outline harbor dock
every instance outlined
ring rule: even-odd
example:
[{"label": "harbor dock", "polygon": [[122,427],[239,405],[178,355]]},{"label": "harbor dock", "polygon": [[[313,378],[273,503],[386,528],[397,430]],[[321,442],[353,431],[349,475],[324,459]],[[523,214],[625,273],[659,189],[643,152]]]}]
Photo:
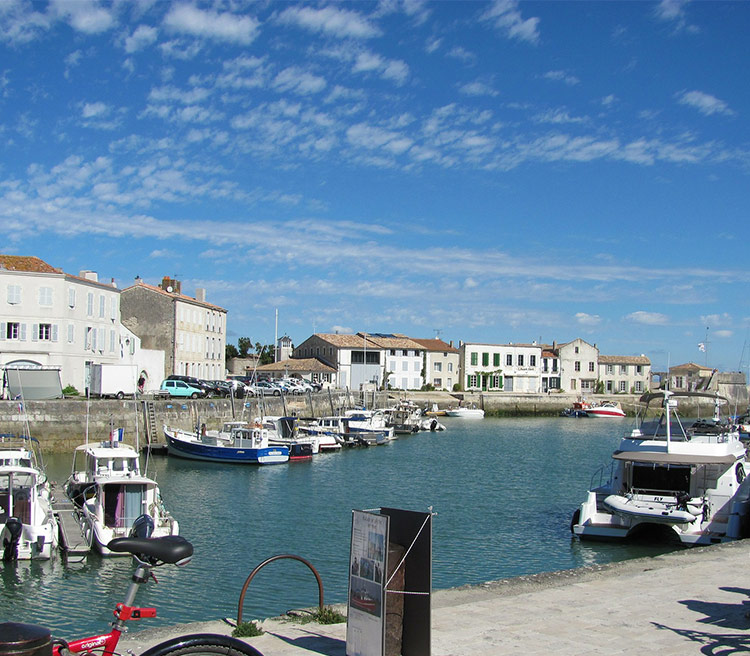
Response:
[{"label": "harbor dock", "polygon": [[[521,654],[525,656],[573,656],[604,654],[611,656],[641,656],[647,652],[667,656],[734,653],[750,650],[750,544],[747,540],[682,550],[663,555],[597,566],[503,580],[433,592],[432,606],[432,655],[437,656],[461,656]],[[267,656],[297,656],[310,655],[345,656],[346,625],[301,624],[293,619],[273,618],[260,622],[265,635],[244,639]],[[225,619],[161,629],[154,629],[128,636],[120,645],[122,653],[132,648],[136,653],[169,637],[200,631],[230,634],[233,627]]]}]

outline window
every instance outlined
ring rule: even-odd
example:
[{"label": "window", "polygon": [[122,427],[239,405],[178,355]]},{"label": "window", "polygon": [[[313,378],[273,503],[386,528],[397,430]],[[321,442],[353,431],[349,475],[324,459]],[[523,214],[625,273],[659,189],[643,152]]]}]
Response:
[{"label": "window", "polygon": [[636,373],[640,375],[640,374],[644,373],[643,372],[642,368],[643,369],[641,365],[636,365]]},{"label": "window", "polygon": [[574,348],[574,353],[577,354],[579,353],[579,348],[580,347],[576,346]]},{"label": "window", "polygon": [[451,362],[452,363],[448,363],[448,372],[453,372],[453,363]]},{"label": "window", "polygon": [[415,372],[419,372],[421,368],[420,366],[420,362],[416,361],[415,360],[413,369]]},{"label": "window", "polygon": [[628,366],[626,365],[621,365],[620,369],[620,373],[626,375],[628,372]]},{"label": "window", "polygon": [[477,379],[478,381],[477,375],[472,374],[467,376],[467,387],[470,388],[476,388],[477,386]]},{"label": "window", "polygon": [[110,338],[109,351],[114,353],[115,349],[115,332],[114,330],[110,330]]},{"label": "window", "polygon": [[642,382],[640,381],[636,381],[634,384],[634,388],[637,393],[639,393],[643,391],[642,388]]},{"label": "window", "polygon": [[408,371],[408,361],[402,361],[402,371]]},{"label": "window", "polygon": [[512,366],[512,354],[507,354],[506,357],[506,366]]},{"label": "window", "polygon": [[502,388],[502,377],[498,374],[493,374],[491,377],[491,388],[495,388],[497,389]]},{"label": "window", "polygon": [[52,324],[39,324],[38,329],[38,339],[42,341],[52,341]]},{"label": "window", "polygon": [[489,366],[489,353],[484,352],[483,354],[482,352],[482,366]]},{"label": "window", "polygon": [[105,310],[106,298],[102,295],[100,295],[99,300],[99,318],[104,318],[105,316]]},{"label": "window", "polygon": [[396,350],[394,349],[390,349],[390,354],[391,356],[395,356],[396,354]]},{"label": "window", "polygon": [[21,324],[14,322],[8,322],[6,329],[5,338],[9,340],[19,340],[21,332]]},{"label": "window", "polygon": [[580,372],[581,368],[580,363],[580,361],[575,361],[574,365],[574,369],[576,372]]},{"label": "window", "polygon": [[470,361],[472,366],[477,366],[478,362],[478,355],[475,351],[470,354]]},{"label": "window", "polygon": [[627,390],[626,385],[627,385],[626,381],[620,381],[619,384],[619,391],[622,392],[626,392]]},{"label": "window", "polygon": [[117,300],[115,297],[111,297],[110,302],[110,320],[115,321],[117,317]]},{"label": "window", "polygon": [[498,353],[494,353],[493,356],[493,366],[497,367],[500,366],[500,354]]},{"label": "window", "polygon": [[606,366],[606,374],[610,375],[614,374],[614,366],[609,364],[607,365]]},{"label": "window", "polygon": [[39,302],[40,306],[48,307],[52,305],[52,288],[48,287],[39,287]]},{"label": "window", "polygon": [[591,381],[587,380],[582,380],[581,383],[581,390],[584,391],[589,391],[591,388]]},{"label": "window", "polygon": [[524,366],[524,355],[522,354],[518,354],[517,359],[518,357],[518,366],[520,367]]},{"label": "window", "polygon": [[595,363],[593,362],[589,362],[588,369],[589,372],[594,372],[595,370]]},{"label": "window", "polygon": [[67,340],[68,338],[68,343],[74,343],[74,324],[70,324],[69,323],[67,333],[68,333]]},{"label": "window", "polygon": [[74,308],[75,307],[76,299],[76,292],[75,288],[72,287],[68,289],[68,304],[70,308]]},{"label": "window", "polygon": [[89,292],[87,295],[87,316],[93,316],[94,310],[94,297],[93,293]]},{"label": "window", "polygon": [[21,287],[18,285],[8,285],[7,290],[7,303],[13,305],[21,303]]},{"label": "window", "polygon": [[433,367],[435,372],[441,372],[442,370],[442,363],[440,362],[435,362]]},{"label": "window", "polygon": [[434,378],[433,381],[433,386],[439,389],[440,388],[442,388],[442,379],[440,378]]},{"label": "window", "polygon": [[536,367],[536,355],[530,355],[529,360],[529,365],[532,367]]},{"label": "window", "polygon": [[93,344],[95,336],[95,334],[92,327],[86,327],[85,346],[85,350],[93,350],[94,346]]}]

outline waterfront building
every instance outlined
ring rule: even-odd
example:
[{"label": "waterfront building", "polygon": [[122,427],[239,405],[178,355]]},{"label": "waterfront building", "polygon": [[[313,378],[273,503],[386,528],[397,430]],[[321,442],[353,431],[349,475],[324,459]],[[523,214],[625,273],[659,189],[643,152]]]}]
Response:
[{"label": "waterfront building", "polygon": [[561,383],[560,370],[560,360],[555,348],[551,347],[542,347],[542,354],[541,377],[541,389],[543,393],[553,392],[560,389]]},{"label": "waterfront building", "polygon": [[268,364],[258,366],[256,372],[257,377],[268,376],[275,379],[289,377],[300,378],[307,381],[320,383],[324,387],[336,387],[336,369],[318,358],[311,358],[291,358]]},{"label": "waterfront building", "polygon": [[560,367],[560,388],[565,392],[585,394],[593,394],[596,390],[596,385],[598,374],[599,349],[595,346],[579,338],[577,338],[569,342],[560,344],[553,343],[552,350],[558,355]]},{"label": "waterfront building", "polygon": [[68,274],[36,257],[0,255],[0,366],[24,368],[59,368],[62,386],[72,385],[81,393],[88,387],[92,364],[137,364],[143,374],[153,367],[153,356],[142,352],[139,337],[122,325],[120,308],[121,292],[113,281],[103,284],[95,271],[82,271],[78,276]]},{"label": "waterfront building", "polygon": [[459,346],[459,357],[462,383],[464,391],[496,391],[541,393],[541,379],[542,347],[537,344],[499,344],[467,343],[461,342]]},{"label": "waterfront building", "polygon": [[651,362],[645,355],[635,356],[615,356],[599,355],[598,362],[598,379],[603,385],[603,392],[608,394],[617,393],[631,393],[640,394],[649,390],[651,375]]},{"label": "waterfront building", "polygon": [[431,385],[437,390],[453,391],[454,384],[460,383],[459,374],[460,367],[459,363],[460,355],[458,349],[454,347],[452,342],[447,343],[439,339],[425,339],[413,338],[414,342],[424,348],[425,358],[425,382]]},{"label": "waterfront building", "polygon": [[338,387],[360,390],[365,385],[374,385],[377,389],[386,385],[394,389],[421,389],[424,383],[424,347],[405,335],[388,333],[370,333],[360,332],[356,334],[314,334],[294,349],[294,358],[317,357],[335,369]]},{"label": "waterfront building", "polygon": [[669,368],[668,379],[668,389],[675,391],[693,391],[708,390],[711,386],[711,379],[717,370],[691,362],[683,364],[674,366]]},{"label": "waterfront building", "polygon": [[219,380],[225,378],[226,310],[207,302],[205,289],[197,288],[195,298],[181,293],[181,281],[165,277],[159,286],[150,285],[137,277],[134,285],[122,290],[121,297],[122,323],[140,338],[144,347],[164,352],[164,366],[163,377],[173,374],[188,375],[207,380]]}]

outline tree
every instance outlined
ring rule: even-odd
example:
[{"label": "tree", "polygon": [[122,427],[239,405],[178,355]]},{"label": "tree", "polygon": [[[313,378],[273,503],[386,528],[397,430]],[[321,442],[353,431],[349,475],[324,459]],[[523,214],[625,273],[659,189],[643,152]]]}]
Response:
[{"label": "tree", "polygon": [[252,340],[248,337],[240,337],[238,340],[239,357],[246,358],[248,357],[249,352],[252,347]]},{"label": "tree", "polygon": [[239,352],[237,348],[232,344],[226,344],[225,349],[225,355],[227,360],[239,357]]}]

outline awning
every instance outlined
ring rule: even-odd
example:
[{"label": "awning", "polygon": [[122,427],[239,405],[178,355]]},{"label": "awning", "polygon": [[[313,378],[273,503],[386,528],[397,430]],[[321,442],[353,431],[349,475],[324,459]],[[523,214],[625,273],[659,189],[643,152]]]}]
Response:
[{"label": "awning", "polygon": [[704,464],[718,464],[731,465],[738,459],[732,454],[718,456],[698,454],[684,454],[660,452],[636,451],[615,451],[613,455],[614,459],[624,461],[653,464],[670,464],[681,465]]},{"label": "awning", "polygon": [[9,393],[11,399],[40,400],[63,398],[60,376],[60,371],[56,369],[9,368],[5,370]]}]

